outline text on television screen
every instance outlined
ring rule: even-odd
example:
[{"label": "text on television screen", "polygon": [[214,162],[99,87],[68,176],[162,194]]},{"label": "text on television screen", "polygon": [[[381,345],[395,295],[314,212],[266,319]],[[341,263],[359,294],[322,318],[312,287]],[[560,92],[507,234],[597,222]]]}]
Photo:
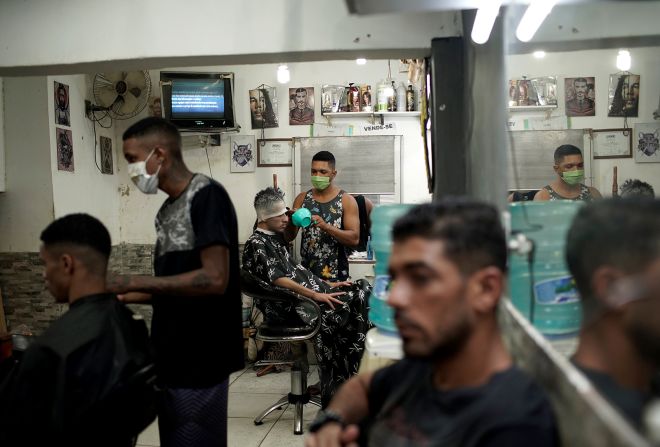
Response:
[{"label": "text on television screen", "polygon": [[224,82],[220,80],[208,81],[210,80],[186,80],[174,82],[172,88],[172,92],[171,109],[173,118],[181,118],[207,115],[220,117],[224,117]]}]

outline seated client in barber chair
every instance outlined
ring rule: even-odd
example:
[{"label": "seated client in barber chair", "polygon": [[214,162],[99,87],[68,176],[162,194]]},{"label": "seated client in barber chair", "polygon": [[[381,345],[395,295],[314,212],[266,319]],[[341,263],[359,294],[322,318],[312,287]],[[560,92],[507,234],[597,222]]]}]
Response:
[{"label": "seated client in barber chair", "polygon": [[[267,188],[257,193],[254,204],[258,219],[257,228],[246,242],[243,257],[243,268],[256,277],[268,283],[287,289],[318,302],[321,308],[322,327],[314,341],[319,370],[322,405],[326,406],[337,388],[345,381],[357,372],[364,348],[365,334],[369,327],[367,314],[368,304],[369,284],[365,281],[329,283],[324,281],[292,259],[283,236],[289,218],[281,192],[273,188]],[[267,320],[299,322],[315,318],[301,305],[277,305],[269,303],[258,303]]]}]

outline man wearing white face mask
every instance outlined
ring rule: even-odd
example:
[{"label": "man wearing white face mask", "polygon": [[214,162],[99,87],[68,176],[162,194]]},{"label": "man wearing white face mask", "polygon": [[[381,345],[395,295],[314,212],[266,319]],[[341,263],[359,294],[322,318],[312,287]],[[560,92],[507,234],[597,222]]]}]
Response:
[{"label": "man wearing white face mask", "polygon": [[[302,264],[316,275],[327,281],[344,281],[348,279],[348,260],[345,248],[351,249],[359,244],[360,234],[358,208],[356,200],[332,182],[337,174],[334,155],[327,151],[320,151],[313,156],[311,166],[311,180],[313,188],[309,191],[300,193],[294,201],[293,210],[303,207],[309,209],[312,214],[312,225],[303,229],[301,248]],[[292,241],[296,236],[299,229],[290,222],[285,231],[285,240]]]},{"label": "man wearing white face mask", "polygon": [[629,198],[622,200],[607,200],[589,205],[579,211],[568,233],[566,247],[567,262],[582,298],[583,318],[578,349],[572,360],[587,376],[598,390],[634,424],[640,426],[644,405],[654,396],[652,382],[660,364],[660,201],[643,198]]},{"label": "man wearing white face mask", "polygon": [[578,147],[571,145],[562,145],[555,150],[554,157],[554,169],[558,177],[555,181],[543,187],[534,197],[534,201],[551,201],[560,200],[591,201],[602,197],[600,193],[596,188],[587,186],[583,184],[584,178],[584,162],[582,153]]},{"label": "man wearing white face mask", "polygon": [[120,276],[109,279],[108,287],[126,302],[150,301],[153,307],[152,338],[158,375],[164,390],[163,405],[159,412],[159,432],[162,446],[226,445],[227,387],[229,374],[243,367],[242,325],[237,220],[233,205],[224,187],[206,176],[189,171],[182,158],[180,133],[169,121],[152,116],[134,124],[123,135],[123,151],[128,164],[129,175],[140,191],[153,195],[160,189],[168,195],[156,217],[157,240],[154,255],[154,276]]}]

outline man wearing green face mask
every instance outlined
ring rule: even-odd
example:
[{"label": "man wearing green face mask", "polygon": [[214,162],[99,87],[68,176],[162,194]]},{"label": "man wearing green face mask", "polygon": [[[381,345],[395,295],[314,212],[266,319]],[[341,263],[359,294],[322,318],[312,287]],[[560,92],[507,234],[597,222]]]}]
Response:
[{"label": "man wearing green face mask", "polygon": [[[313,188],[296,196],[293,206],[294,210],[303,207],[308,209],[312,215],[312,225],[302,230],[301,255],[303,265],[325,281],[345,281],[348,277],[348,260],[345,248],[354,248],[359,242],[359,225],[358,208],[356,200],[333,183],[337,173],[333,154],[327,151],[321,151],[314,155],[311,166],[311,181]],[[286,241],[291,241],[297,236],[298,228],[289,221],[285,234]]]},{"label": "man wearing green face mask", "polygon": [[602,198],[600,192],[595,188],[587,186],[583,184],[584,176],[584,161],[580,149],[572,145],[562,145],[557,148],[554,154],[554,169],[557,174],[558,178],[548,185],[544,186],[534,197],[534,201],[572,200],[577,201],[592,201],[596,199]]}]

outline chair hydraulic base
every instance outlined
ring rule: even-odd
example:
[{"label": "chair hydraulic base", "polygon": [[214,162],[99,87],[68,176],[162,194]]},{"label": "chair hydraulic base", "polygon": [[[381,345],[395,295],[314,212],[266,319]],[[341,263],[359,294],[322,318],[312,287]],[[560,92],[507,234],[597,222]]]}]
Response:
[{"label": "chair hydraulic base", "polygon": [[295,405],[294,416],[294,434],[299,435],[303,434],[303,409],[305,404],[310,403],[315,405],[321,408],[321,400],[317,397],[310,397],[307,388],[307,372],[303,370],[300,366],[294,365],[291,370],[291,392],[281,398],[276,402],[261,413],[254,421],[255,425],[261,425],[266,417],[275,410],[280,409],[285,405],[291,404]]}]

